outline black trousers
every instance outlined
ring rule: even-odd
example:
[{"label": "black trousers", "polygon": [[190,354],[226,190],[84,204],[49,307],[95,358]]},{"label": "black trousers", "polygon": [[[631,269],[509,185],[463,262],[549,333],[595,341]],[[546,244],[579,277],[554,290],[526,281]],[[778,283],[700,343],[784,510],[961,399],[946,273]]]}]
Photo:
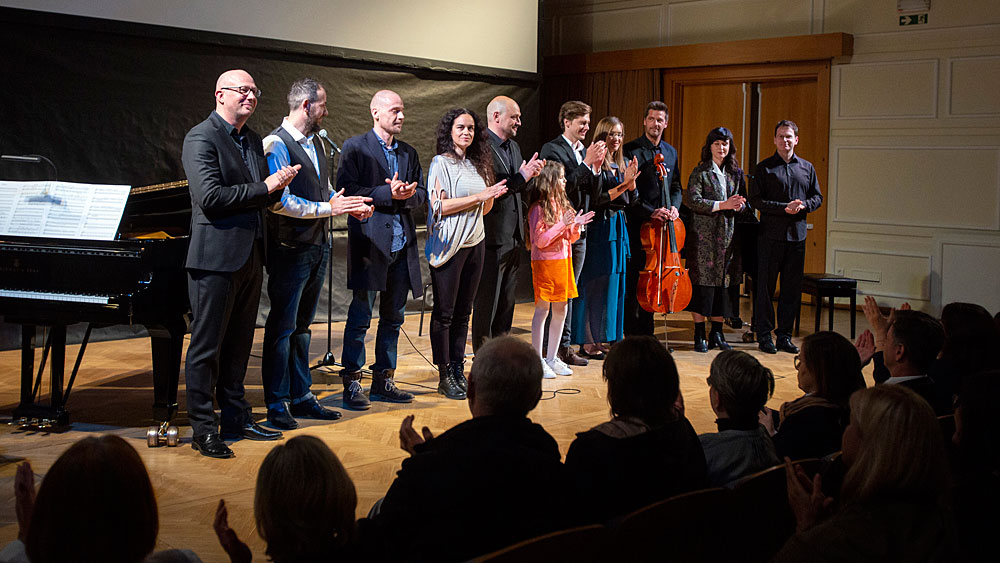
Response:
[{"label": "black trousers", "polygon": [[521,261],[522,249],[516,245],[505,250],[501,247],[491,246],[485,247],[481,283],[476,295],[472,319],[472,328],[473,350],[477,351],[487,339],[505,334],[511,330],[516,300],[516,289],[517,275]]},{"label": "black trousers", "polygon": [[[773,329],[778,336],[791,337],[795,320],[801,303],[801,288],[803,275],[806,241],[778,241],[758,238],[758,274],[755,281],[756,285],[753,329],[758,335],[767,334]],[[774,310],[771,302],[780,276],[781,288],[778,304],[776,331]]]},{"label": "black trousers", "polygon": [[251,350],[262,284],[262,244],[258,239],[246,263],[236,272],[220,272],[188,269],[188,291],[192,311],[191,336],[185,362],[186,397],[188,416],[195,437],[219,431],[219,419],[213,408],[213,396],[217,399],[221,412],[221,423],[224,428],[240,427],[250,420],[250,406],[245,397],[244,380]]},{"label": "black trousers", "polygon": [[462,248],[449,260],[441,266],[430,268],[434,301],[430,324],[430,336],[434,363],[439,366],[454,361],[463,361],[469,330],[469,318],[482,273],[485,243],[481,242],[474,247]]}]

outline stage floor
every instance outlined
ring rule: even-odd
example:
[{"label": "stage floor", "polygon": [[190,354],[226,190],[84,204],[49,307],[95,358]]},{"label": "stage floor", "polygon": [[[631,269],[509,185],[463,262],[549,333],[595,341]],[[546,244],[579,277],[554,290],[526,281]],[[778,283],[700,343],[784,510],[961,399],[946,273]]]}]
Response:
[{"label": "stage floor", "polygon": [[[84,436],[114,433],[134,444],[149,470],[159,503],[160,527],[157,549],[184,548],[195,550],[206,562],[229,561],[216,541],[211,525],[219,498],[227,500],[231,525],[254,552],[254,561],[265,561],[263,542],[255,535],[252,506],[257,467],[274,443],[243,441],[232,443],[235,459],[217,460],[199,456],[190,446],[190,430],[183,409],[176,420],[183,438],[179,448],[146,448],[145,433],[151,421],[152,381],[148,338],[90,343],[69,401],[71,427],[59,433],[26,432],[7,424],[0,427],[0,546],[17,537],[13,490],[14,466],[24,458],[31,461],[38,483],[57,457],[73,442]],[[307,433],[321,438],[335,451],[353,479],[358,493],[358,517],[365,515],[373,503],[385,493],[406,454],[398,446],[398,426],[405,415],[416,414],[415,426],[428,426],[436,435],[471,416],[465,401],[451,401],[436,393],[437,371],[428,361],[431,355],[426,316],[422,336],[418,336],[419,314],[407,315],[399,346],[397,385],[417,396],[412,404],[400,405],[377,402],[366,412],[343,411],[343,419],[334,422],[302,421],[299,429],[285,433],[286,438]],[[610,418],[599,360],[577,369],[573,376],[543,381],[543,400],[529,416],[555,436],[564,455],[576,434]],[[682,313],[669,316],[666,327],[677,364],[688,418],[699,433],[715,430],[706,381],[710,364],[717,351],[701,354],[693,352],[691,316]],[[740,341],[741,332],[726,328],[727,339],[736,348],[749,352],[774,371],[777,389],[769,405],[773,408],[800,395],[790,354],[767,355]],[[8,420],[19,399],[19,350],[0,352],[0,420]],[[260,372],[260,356],[263,328],[255,333],[255,343],[246,381],[248,397],[259,420],[265,417]],[[327,406],[340,409],[341,381],[332,368],[314,370],[313,390]],[[531,304],[522,304],[516,309],[514,335],[530,341]],[[315,359],[323,357],[327,347],[326,323],[314,324],[311,350]],[[850,331],[848,311],[836,310],[835,329],[847,336]],[[812,329],[813,308],[802,306],[802,337]],[[333,350],[339,359],[343,323],[333,324]],[[67,346],[67,378],[78,348]],[[868,328],[863,315],[857,314],[857,332]],[[368,339],[369,360],[373,353],[374,325]],[[183,371],[179,399],[182,410],[185,404]],[[657,332],[662,337],[664,324],[657,320]],[[864,372],[871,385],[871,366]]]}]

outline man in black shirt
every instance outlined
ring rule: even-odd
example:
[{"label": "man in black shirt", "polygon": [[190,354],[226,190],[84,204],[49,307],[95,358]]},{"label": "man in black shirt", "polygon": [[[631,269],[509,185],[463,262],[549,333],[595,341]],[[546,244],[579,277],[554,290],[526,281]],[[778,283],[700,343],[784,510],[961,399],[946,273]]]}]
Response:
[{"label": "man in black shirt", "polygon": [[523,160],[521,150],[514,138],[521,123],[521,112],[517,103],[509,97],[497,96],[488,105],[486,115],[495,181],[507,180],[507,193],[495,200],[491,212],[483,217],[486,245],[482,280],[475,299],[472,321],[473,350],[477,351],[487,339],[508,333],[511,329],[514,311],[516,282],[526,235],[523,231],[522,196],[527,197],[532,185],[529,181],[537,175],[546,162],[535,153],[529,161]]},{"label": "man in black shirt", "polygon": [[[652,335],[654,329],[653,314],[640,308],[636,290],[641,271],[645,264],[645,252],[642,247],[640,232],[641,226],[652,219],[660,221],[678,219],[682,197],[682,189],[679,177],[677,150],[663,140],[663,132],[668,124],[669,116],[667,106],[661,101],[653,101],[648,104],[643,124],[644,134],[624,146],[626,160],[637,158],[640,173],[636,181],[638,198],[626,210],[628,232],[631,256],[627,265],[626,294],[624,309],[624,335]],[[666,171],[666,191],[657,173],[655,158],[657,154],[663,154]]]},{"label": "man in black shirt", "polygon": [[[756,278],[754,329],[760,350],[773,354],[779,349],[791,353],[798,353],[798,349],[791,341],[792,328],[800,305],[807,232],[806,215],[820,207],[823,201],[813,165],[794,154],[794,148],[799,142],[797,124],[788,120],[782,120],[776,125],[774,141],[777,150],[774,155],[758,163],[749,188],[749,204],[761,212],[758,240],[758,274]],[[771,337],[771,332],[775,327],[774,311],[771,303],[779,273],[782,281],[777,313],[777,349]]]}]

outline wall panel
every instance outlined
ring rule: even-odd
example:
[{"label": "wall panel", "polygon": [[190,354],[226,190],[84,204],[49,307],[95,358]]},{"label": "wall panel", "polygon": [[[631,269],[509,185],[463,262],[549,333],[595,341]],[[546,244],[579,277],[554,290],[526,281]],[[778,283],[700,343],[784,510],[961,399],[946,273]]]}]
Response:
[{"label": "wall panel", "polygon": [[838,100],[836,117],[842,119],[933,118],[937,113],[938,60],[913,61],[842,65],[833,68],[839,79]]},{"label": "wall panel", "polygon": [[1000,56],[980,57],[957,58],[949,61],[949,116],[1000,116]]}]

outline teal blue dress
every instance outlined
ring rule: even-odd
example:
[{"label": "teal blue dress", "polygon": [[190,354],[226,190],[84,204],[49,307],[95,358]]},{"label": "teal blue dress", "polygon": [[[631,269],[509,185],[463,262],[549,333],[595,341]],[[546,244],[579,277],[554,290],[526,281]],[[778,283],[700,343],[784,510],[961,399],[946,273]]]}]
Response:
[{"label": "teal blue dress", "polygon": [[610,201],[608,191],[621,183],[623,179],[617,168],[612,165],[612,170],[602,172],[602,194],[591,207],[595,212],[594,220],[587,226],[587,244],[586,257],[578,283],[579,298],[574,303],[571,322],[571,342],[578,345],[599,342],[614,342],[623,338],[624,305],[626,281],[626,268],[630,254],[624,209],[635,195],[628,191]]}]

